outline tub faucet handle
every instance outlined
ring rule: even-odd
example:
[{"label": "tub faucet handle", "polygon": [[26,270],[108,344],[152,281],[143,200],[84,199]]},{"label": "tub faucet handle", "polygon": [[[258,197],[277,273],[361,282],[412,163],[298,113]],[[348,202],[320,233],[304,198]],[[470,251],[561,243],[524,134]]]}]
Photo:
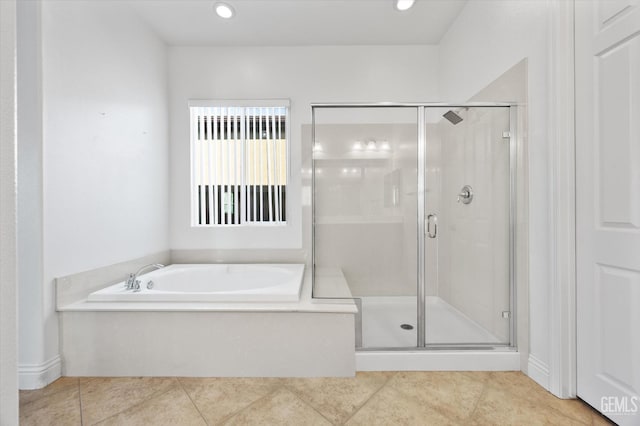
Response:
[{"label": "tub faucet handle", "polygon": [[132,273],[130,273],[125,283],[125,285],[126,289],[130,289],[133,287],[133,283],[135,279],[135,275]]},{"label": "tub faucet handle", "polygon": [[128,279],[126,283],[126,287],[127,291],[132,289],[136,291],[140,291],[140,282],[137,278],[144,270],[152,268],[157,269],[163,268],[166,266],[163,264],[157,263],[155,264],[149,264],[144,266],[140,268],[134,273],[130,274]]}]

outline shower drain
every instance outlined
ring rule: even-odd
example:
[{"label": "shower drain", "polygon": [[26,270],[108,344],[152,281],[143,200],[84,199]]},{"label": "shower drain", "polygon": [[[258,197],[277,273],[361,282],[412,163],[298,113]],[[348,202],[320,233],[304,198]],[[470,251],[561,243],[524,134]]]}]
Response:
[{"label": "shower drain", "polygon": [[405,330],[412,330],[414,327],[412,325],[408,324],[401,324],[400,327]]}]

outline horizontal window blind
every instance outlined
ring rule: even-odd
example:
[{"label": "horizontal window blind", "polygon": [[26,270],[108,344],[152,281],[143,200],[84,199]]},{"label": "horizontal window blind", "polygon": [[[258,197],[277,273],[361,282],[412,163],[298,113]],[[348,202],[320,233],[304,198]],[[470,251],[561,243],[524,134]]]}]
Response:
[{"label": "horizontal window blind", "polygon": [[286,223],[286,199],[288,139],[287,130],[288,106],[191,106],[192,194],[192,225],[203,226]]}]

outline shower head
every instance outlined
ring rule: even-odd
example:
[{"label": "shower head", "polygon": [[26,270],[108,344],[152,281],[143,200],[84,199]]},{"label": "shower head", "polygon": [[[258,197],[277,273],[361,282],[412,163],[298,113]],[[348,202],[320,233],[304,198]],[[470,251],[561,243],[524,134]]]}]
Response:
[{"label": "shower head", "polygon": [[445,118],[453,124],[455,125],[459,123],[464,120],[459,115],[451,110],[442,115]]}]

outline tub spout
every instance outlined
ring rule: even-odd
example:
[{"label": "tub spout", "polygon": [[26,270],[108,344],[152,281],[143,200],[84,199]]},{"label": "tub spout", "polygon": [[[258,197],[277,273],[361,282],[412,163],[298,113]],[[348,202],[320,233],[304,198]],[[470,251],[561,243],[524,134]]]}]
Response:
[{"label": "tub spout", "polygon": [[155,269],[159,269],[165,267],[165,265],[158,263],[153,264],[149,264],[144,266],[139,269],[134,273],[130,274],[126,282],[126,290],[140,290],[139,284],[139,280],[137,280],[138,275],[144,271],[151,268]]}]

